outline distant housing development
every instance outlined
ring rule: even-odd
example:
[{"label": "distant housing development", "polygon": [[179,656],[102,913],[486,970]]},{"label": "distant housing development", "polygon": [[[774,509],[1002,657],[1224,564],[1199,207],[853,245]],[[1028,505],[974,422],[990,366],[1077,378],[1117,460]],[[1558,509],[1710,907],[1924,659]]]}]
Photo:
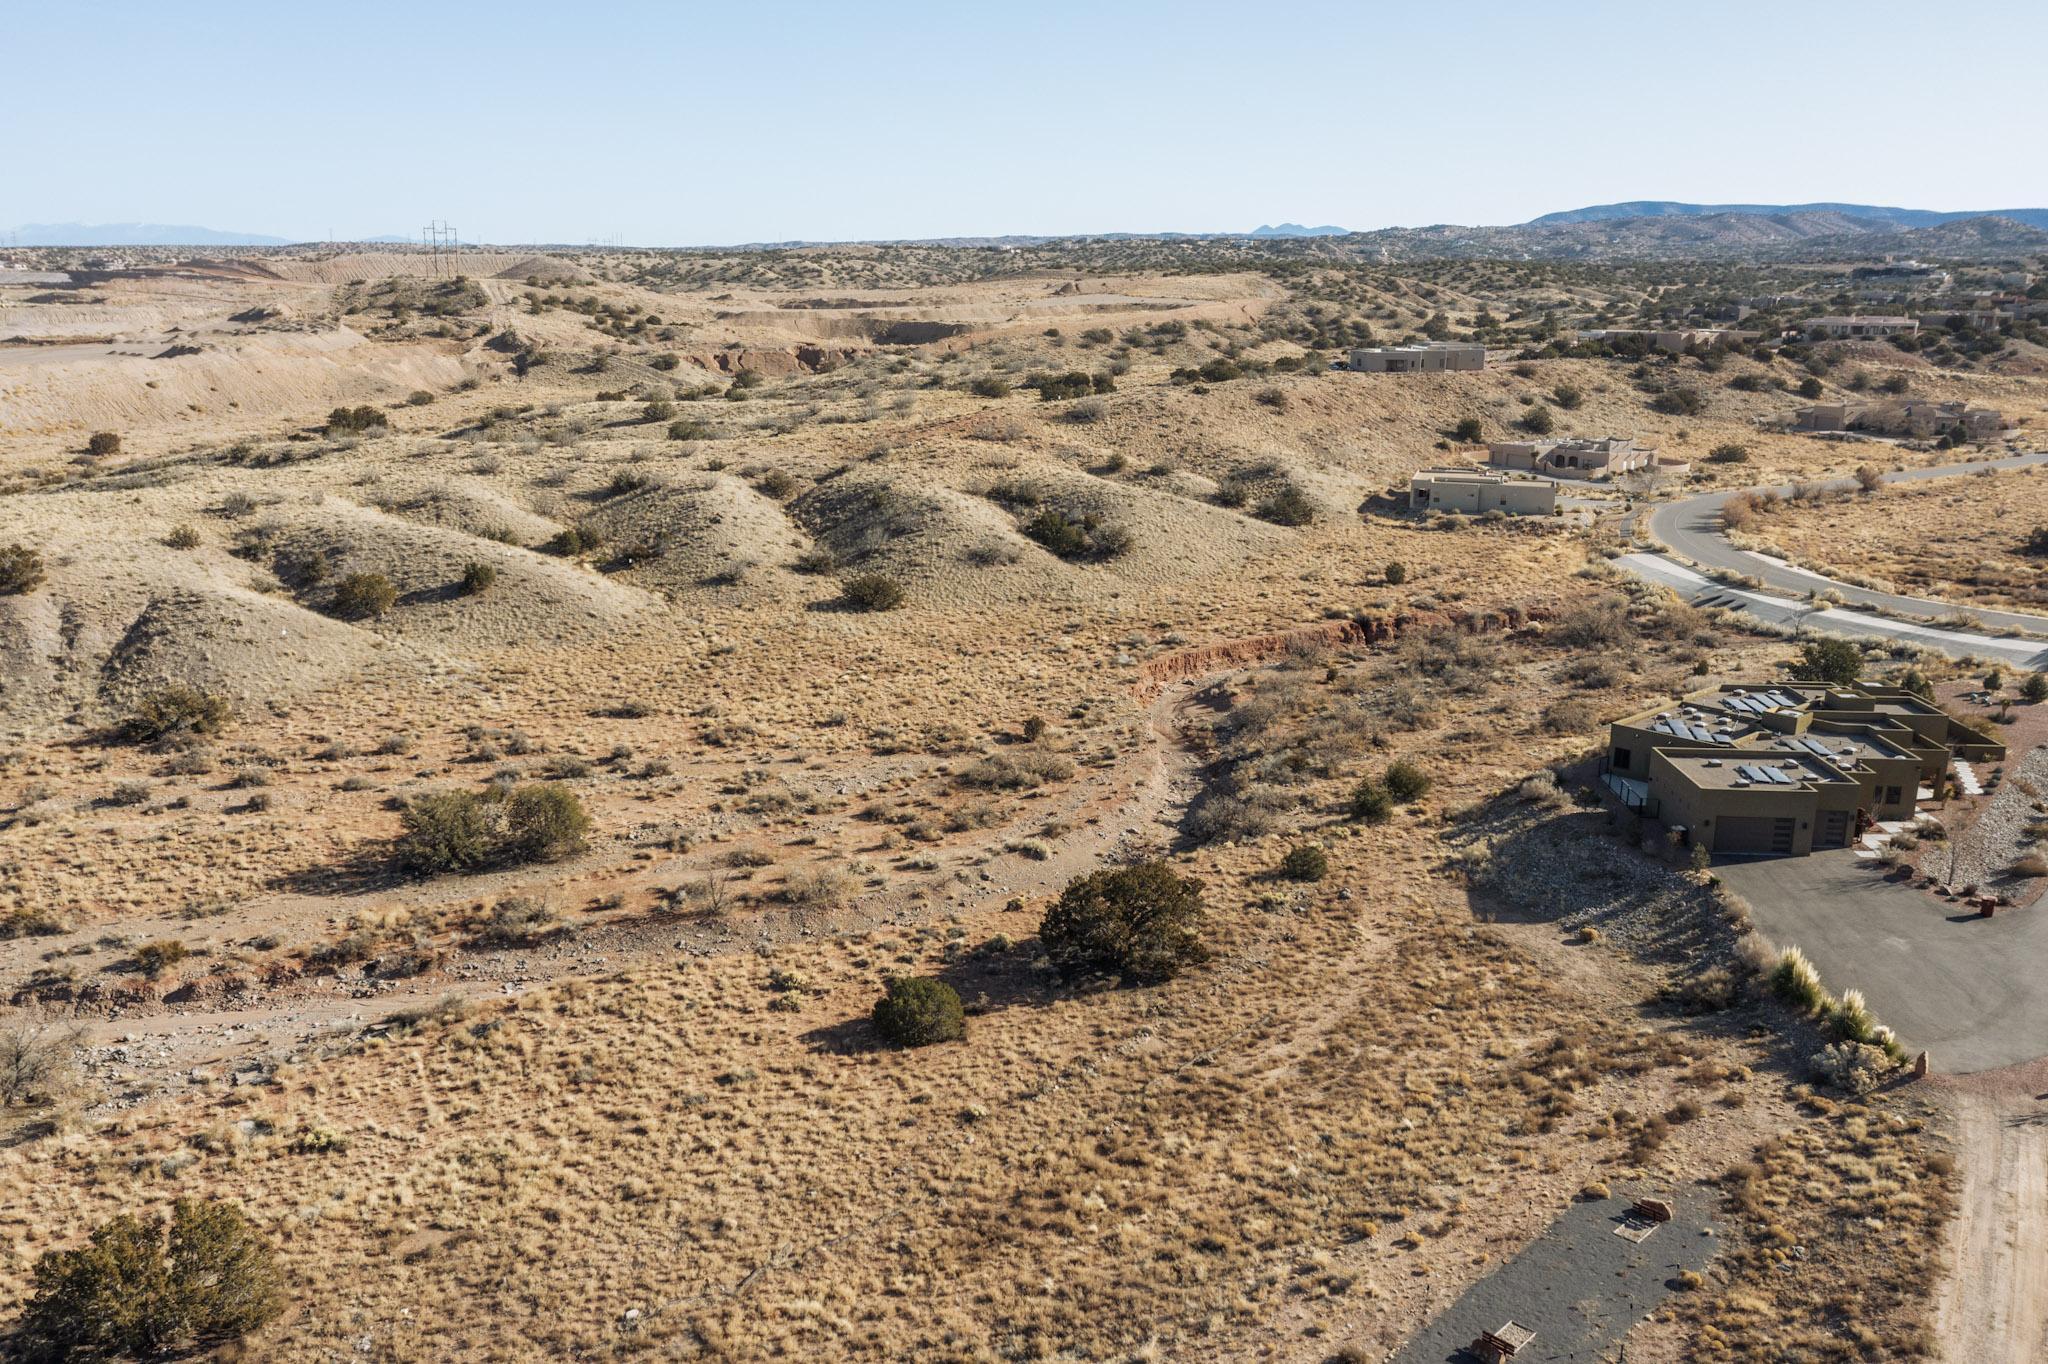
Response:
[{"label": "distant housing development", "polygon": [[1917,332],[1919,324],[1914,318],[1902,316],[1866,315],[1823,316],[1810,319],[1803,324],[1809,333],[1835,338],[1883,338],[1899,334]]},{"label": "distant housing development", "polygon": [[1822,403],[1798,409],[1791,422],[1792,430],[1807,432],[1865,431],[1879,434],[1929,438],[1951,433],[1972,441],[1992,440],[2006,428],[2005,418],[1999,410],[1971,406],[1961,402],[1939,402],[1922,399]]},{"label": "distant housing development", "polygon": [[1402,373],[1484,370],[1486,362],[1486,351],[1483,345],[1465,343],[1429,342],[1415,345],[1354,348],[1349,352],[1348,369],[1360,372]]},{"label": "distant housing development", "polygon": [[1610,437],[1598,439],[1570,438],[1489,442],[1489,463],[1501,469],[1597,481],[1650,467],[1657,457],[1654,449],[1637,445],[1633,439]]},{"label": "distant housing development", "polygon": [[1627,338],[1642,338],[1655,347],[1670,352],[1682,352],[1692,348],[1708,348],[1720,343],[1736,344],[1757,339],[1762,334],[1754,330],[1697,327],[1693,328],[1660,329],[1614,328],[1576,330],[1575,336],[1578,341],[1615,341]]},{"label": "distant housing development", "polygon": [[1514,478],[1503,473],[1470,467],[1450,467],[1423,470],[1412,476],[1410,486],[1410,509],[1479,515],[1495,510],[1511,515],[1549,515],[1556,510],[1556,485],[1534,478]]},{"label": "distant housing development", "polygon": [[1625,807],[1672,827],[1681,843],[1732,855],[1800,855],[1849,845],[1874,822],[1913,819],[1921,786],[1944,780],[1952,761],[1997,762],[2004,758],[2004,746],[1959,725],[1933,702],[1898,687],[1789,683],[1722,686],[1693,694],[1677,705],[1612,723],[1602,781]]}]

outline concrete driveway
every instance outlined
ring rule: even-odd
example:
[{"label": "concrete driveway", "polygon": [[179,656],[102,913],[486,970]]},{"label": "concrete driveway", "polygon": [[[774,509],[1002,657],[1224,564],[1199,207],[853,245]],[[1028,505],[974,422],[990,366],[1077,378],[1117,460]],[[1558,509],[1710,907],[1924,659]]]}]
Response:
[{"label": "concrete driveway", "polygon": [[1881,877],[1870,864],[1843,849],[1807,857],[1730,861],[1714,866],[1725,884],[1749,902],[1756,927],[1780,947],[1798,945],[1813,962],[1831,993],[1860,989],[1878,1018],[1895,1030],[1908,1051],[1928,1050],[1933,1069],[1953,1074],[1996,1069],[2048,1054],[2048,906],[2003,911],[1988,920]]}]

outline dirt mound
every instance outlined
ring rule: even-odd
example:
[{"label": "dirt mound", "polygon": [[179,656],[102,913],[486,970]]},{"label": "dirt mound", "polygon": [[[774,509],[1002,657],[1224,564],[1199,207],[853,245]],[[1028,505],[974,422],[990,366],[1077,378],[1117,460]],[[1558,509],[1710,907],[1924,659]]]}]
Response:
[{"label": "dirt mound", "polygon": [[845,572],[882,573],[909,585],[918,599],[983,604],[1012,601],[1023,595],[1070,591],[1073,568],[1053,558],[1019,533],[1010,514],[985,498],[894,471],[865,471],[828,480],[798,498],[791,511]]},{"label": "dirt mound", "polygon": [[[610,632],[652,604],[646,595],[573,562],[330,499],[270,521],[256,532],[267,556],[304,606],[323,611],[332,608],[336,584],[349,575],[381,573],[397,591],[397,601],[387,613],[365,624],[366,629],[437,648],[507,647],[541,642],[570,643]],[[494,580],[482,591],[466,595],[461,582],[473,562],[494,571]],[[317,561],[323,568],[309,576],[301,566]]]},{"label": "dirt mound", "polygon": [[291,603],[242,588],[181,590],[151,599],[109,653],[100,670],[99,696],[116,712],[140,693],[171,683],[185,684],[244,704],[311,692],[343,680],[372,664],[385,644],[374,636]]},{"label": "dirt mound", "polygon": [[1129,542],[1125,551],[1102,562],[1101,568],[1126,579],[1155,582],[1196,579],[1227,572],[1251,558],[1274,551],[1288,542],[1289,531],[1234,511],[1172,491],[1171,476],[1139,481],[1089,475],[1063,465],[1049,465],[1011,475],[992,490],[1022,525],[1044,510],[1053,508],[1074,521],[1088,520],[1119,530]]},{"label": "dirt mound", "polygon": [[480,478],[438,480],[402,490],[387,489],[374,501],[377,507],[388,514],[420,524],[461,532],[466,535],[508,544],[535,545],[546,542],[562,529],[560,524],[522,506]]},{"label": "dirt mound", "polygon": [[734,476],[713,474],[650,488],[615,499],[585,521],[603,536],[604,546],[598,557],[609,564],[626,565],[624,581],[673,596],[694,590],[716,589],[746,600],[799,594],[800,580],[787,571],[812,543],[773,500]]}]

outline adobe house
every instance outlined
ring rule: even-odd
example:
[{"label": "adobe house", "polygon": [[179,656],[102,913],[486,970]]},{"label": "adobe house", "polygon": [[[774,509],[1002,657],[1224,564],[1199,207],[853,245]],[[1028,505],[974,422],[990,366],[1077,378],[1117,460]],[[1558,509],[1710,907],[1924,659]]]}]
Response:
[{"label": "adobe house", "polygon": [[1595,481],[1648,468],[1656,461],[1656,451],[1627,438],[1611,437],[1595,439],[1567,438],[1489,442],[1489,463],[1503,469]]},{"label": "adobe house", "polygon": [[1410,477],[1410,509],[1478,515],[1497,510],[1510,515],[1551,515],[1556,509],[1556,485],[1531,478],[1512,478],[1502,473],[1474,468],[1445,467],[1423,470]]},{"label": "adobe house", "polygon": [[1882,338],[1904,333],[1918,332],[1919,324],[1915,319],[1903,316],[1869,315],[1831,315],[1813,318],[1800,325],[1811,335],[1838,338]]},{"label": "adobe house", "polygon": [[1684,843],[1731,855],[1795,855],[1848,846],[1871,823],[1913,818],[1920,786],[1941,779],[1954,758],[1983,762],[2002,760],[2004,747],[1959,725],[1933,703],[1895,686],[1787,683],[1713,688],[1692,694],[1673,707],[1613,722],[1602,768],[1602,782],[1626,807],[1678,830]]},{"label": "adobe house", "polygon": [[1348,369],[1357,372],[1403,373],[1461,371],[1480,371],[1486,367],[1486,351],[1483,345],[1466,343],[1429,342],[1417,345],[1355,348],[1349,351]]}]

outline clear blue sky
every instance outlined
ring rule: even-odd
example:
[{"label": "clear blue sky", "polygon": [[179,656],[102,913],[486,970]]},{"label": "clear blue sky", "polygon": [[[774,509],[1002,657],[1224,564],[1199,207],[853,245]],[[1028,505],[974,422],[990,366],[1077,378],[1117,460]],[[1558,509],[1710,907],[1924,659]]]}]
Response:
[{"label": "clear blue sky", "polygon": [[150,221],[310,238],[411,232],[440,217],[474,241],[577,241],[615,234],[642,244],[1136,230],[1238,230],[1282,220],[1353,227],[1521,221],[1546,211],[1634,197],[1757,202],[1842,200],[1947,209],[2048,205],[2048,108],[2039,88],[2048,3],[1799,0],[1324,3],[1314,0],[891,3],[887,0],[569,4],[359,0],[318,3],[11,0],[0,12],[6,95],[0,106],[0,223]]}]

